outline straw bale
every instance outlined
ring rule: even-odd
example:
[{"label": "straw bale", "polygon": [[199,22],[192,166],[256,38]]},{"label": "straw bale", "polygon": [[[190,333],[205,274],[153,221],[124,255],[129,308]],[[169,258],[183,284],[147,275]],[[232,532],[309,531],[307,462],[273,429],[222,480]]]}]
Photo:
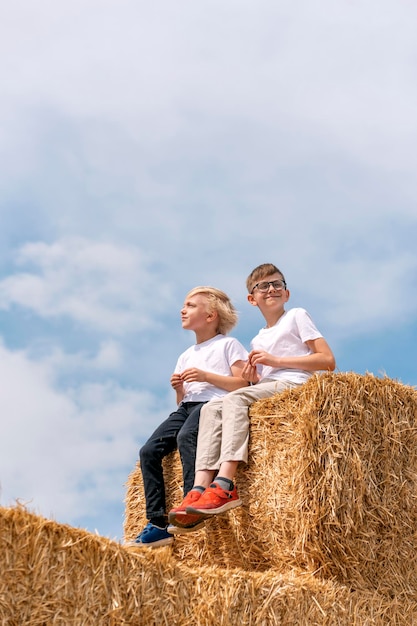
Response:
[{"label": "straw bale", "polygon": [[[390,379],[351,373],[315,375],[303,386],[255,403],[251,408],[250,453],[249,463],[238,470],[237,483],[244,506],[208,521],[203,529],[189,535],[176,538],[172,553],[193,568],[206,564],[258,572],[271,570],[282,573],[295,568],[325,579],[333,579],[357,589],[365,589],[386,594],[415,594],[417,585],[417,393],[415,389]],[[133,538],[146,521],[139,463],[128,478],[126,498],[125,538]],[[182,479],[178,454],[166,458],[165,468],[168,488],[168,507],[182,500]]]},{"label": "straw bale", "polygon": [[335,581],[322,579],[294,568],[283,575],[272,570],[265,572],[252,572],[204,565],[194,568],[179,560],[169,547],[150,551],[130,550],[110,540],[35,515],[20,507],[0,508],[0,623],[4,626],[116,626],[120,625],[139,626],[167,625],[172,626],[317,626],[385,625],[409,626],[417,623],[417,599],[410,596],[387,597],[374,591],[354,590]]}]

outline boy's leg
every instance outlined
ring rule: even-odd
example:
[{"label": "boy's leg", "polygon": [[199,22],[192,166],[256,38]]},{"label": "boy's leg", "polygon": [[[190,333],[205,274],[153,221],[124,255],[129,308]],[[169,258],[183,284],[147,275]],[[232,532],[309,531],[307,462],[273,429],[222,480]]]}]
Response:
[{"label": "boy's leg", "polygon": [[186,507],[186,514],[191,515],[211,516],[219,514],[241,505],[237,490],[234,484],[234,475],[239,461],[248,461],[249,419],[248,415],[250,405],[257,400],[268,397],[291,386],[297,386],[288,381],[269,381],[249,387],[240,389],[230,393],[223,400],[223,430],[219,472],[213,483],[209,486],[195,503]]},{"label": "boy's leg", "polygon": [[198,403],[190,402],[184,404],[188,412],[188,417],[179,431],[177,438],[177,446],[180,454],[183,472],[183,494],[184,498],[192,488],[194,484],[196,453],[200,413],[201,409],[205,403]]},{"label": "boy's leg", "polygon": [[201,408],[196,461],[196,471],[203,470],[218,470],[223,461],[247,461],[247,451],[249,431],[249,423],[248,410],[250,405],[256,400],[273,395],[277,391],[287,387],[290,383],[283,385],[277,381],[269,381],[238,389],[229,393],[221,398],[210,401]]},{"label": "boy's leg", "polygon": [[[223,428],[219,466],[229,461],[242,461],[247,463],[248,459],[249,425],[249,408],[255,401],[269,397],[290,387],[294,387],[298,385],[290,381],[285,380],[277,381],[268,380],[249,387],[241,388],[226,395],[223,404]],[[218,474],[221,475],[221,469]]]},{"label": "boy's leg", "polygon": [[[209,485],[213,476],[214,472],[205,470],[195,471],[195,449],[191,445],[188,454],[188,464],[186,468],[183,460],[184,486],[184,498],[181,504],[170,511],[169,516],[170,523],[169,532],[182,532],[187,532],[198,529],[204,522],[199,515],[185,515],[185,510],[187,506],[196,502],[203,492],[205,487]],[[221,408],[221,401],[213,400],[199,407],[199,414],[198,443],[197,448],[205,459],[206,452],[211,452],[216,458],[216,450],[210,446],[214,439],[218,439],[217,448],[217,456],[220,449],[221,435],[221,412],[218,411],[218,404]],[[178,439],[187,433],[187,429],[191,429],[196,423],[196,414],[194,413],[184,425]],[[189,471],[192,457],[194,457],[194,464],[191,471]],[[209,407],[209,409],[203,421],[203,411]],[[201,440],[200,433],[203,433],[203,440]],[[218,430],[218,437],[214,436]]]},{"label": "boy's leg", "polygon": [[196,471],[203,470],[218,470],[222,436],[222,415],[223,405],[224,397],[216,399],[210,401],[201,408],[196,455],[196,463],[195,467]]},{"label": "boy's leg", "polygon": [[140,450],[140,463],[144,487],[146,506],[146,515],[149,520],[161,520],[166,517],[166,510],[165,487],[162,464],[162,459],[177,448],[177,437],[178,433],[188,417],[188,413],[184,407],[180,405],[177,410],[170,415],[154,432]]}]

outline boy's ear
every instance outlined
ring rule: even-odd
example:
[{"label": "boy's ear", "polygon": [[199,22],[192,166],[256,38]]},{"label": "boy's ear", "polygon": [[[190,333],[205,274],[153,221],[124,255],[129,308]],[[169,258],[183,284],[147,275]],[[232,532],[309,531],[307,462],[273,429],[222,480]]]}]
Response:
[{"label": "boy's ear", "polygon": [[258,306],[256,301],[252,294],[249,293],[247,296],[247,299],[250,304],[254,306]]},{"label": "boy's ear", "polygon": [[207,320],[210,321],[211,321],[215,320],[218,316],[218,312],[214,310],[208,312],[207,316]]}]

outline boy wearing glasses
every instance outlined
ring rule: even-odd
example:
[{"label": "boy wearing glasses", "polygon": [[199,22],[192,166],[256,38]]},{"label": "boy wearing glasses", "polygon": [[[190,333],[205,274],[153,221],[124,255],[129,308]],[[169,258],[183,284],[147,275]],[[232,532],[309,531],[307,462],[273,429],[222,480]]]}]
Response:
[{"label": "boy wearing glasses", "polygon": [[177,409],[159,426],[140,450],[140,464],[144,487],[148,524],[128,546],[151,548],[171,544],[175,538],[168,532],[163,469],[162,462],[164,457],[178,448],[183,468],[184,493],[186,504],[190,504],[201,494],[198,488],[189,494],[194,482],[196,445],[200,410],[210,399],[223,397],[228,392],[249,384],[241,375],[249,354],[236,338],[225,336],[237,323],[237,313],[226,293],[212,287],[196,287],[188,293],[181,311],[182,328],[195,332],[196,343],[180,355],[170,381],[176,393]]},{"label": "boy wearing glasses", "polygon": [[267,323],[252,340],[248,360],[242,372],[243,377],[251,386],[236,390],[221,398],[212,400],[203,407],[201,412],[196,461],[196,472],[193,490],[198,490],[202,494],[191,504],[186,506],[184,511],[174,509],[169,515],[170,530],[175,533],[184,533],[203,525],[205,519],[213,515],[223,513],[242,504],[233,481],[239,461],[248,461],[249,419],[249,407],[253,402],[289,388],[303,384],[314,372],[322,370],[334,371],[335,361],[332,351],[304,308],[284,309],[290,295],[283,273],[274,265],[268,263],[256,267],[247,278],[248,300],[251,305],[258,307]]}]

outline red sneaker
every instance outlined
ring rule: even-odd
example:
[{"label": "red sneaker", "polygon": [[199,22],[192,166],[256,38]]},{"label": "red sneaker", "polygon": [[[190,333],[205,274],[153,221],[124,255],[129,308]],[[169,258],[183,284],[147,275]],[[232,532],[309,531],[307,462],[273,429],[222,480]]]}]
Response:
[{"label": "red sneaker", "polygon": [[196,514],[213,515],[226,512],[230,509],[240,506],[242,503],[238,495],[236,487],[231,491],[223,490],[219,485],[214,482],[207,488],[198,500],[193,506],[186,506],[186,514]]},{"label": "red sneaker", "polygon": [[202,492],[198,490],[191,489],[185,497],[180,505],[170,510],[168,517],[169,523],[176,525],[189,525],[194,523],[201,519],[201,515],[186,515],[186,507],[196,503],[200,499]]},{"label": "red sneaker", "polygon": [[[187,534],[194,531],[198,530],[204,526],[207,519],[207,515],[185,515],[174,519],[174,524],[170,524],[167,528],[167,532],[173,535],[182,534]],[[182,520],[184,518],[191,519],[191,517],[194,521],[185,525],[178,524],[178,520]]]}]

